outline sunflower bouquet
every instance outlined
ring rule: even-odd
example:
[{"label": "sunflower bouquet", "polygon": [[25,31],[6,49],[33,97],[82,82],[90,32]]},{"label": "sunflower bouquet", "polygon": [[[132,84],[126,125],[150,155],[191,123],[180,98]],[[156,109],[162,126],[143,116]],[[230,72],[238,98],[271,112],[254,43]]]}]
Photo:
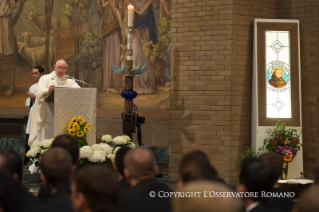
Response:
[{"label": "sunflower bouquet", "polygon": [[291,162],[297,154],[297,153],[303,145],[300,142],[300,134],[297,130],[292,128],[288,128],[282,123],[278,122],[274,127],[266,131],[268,135],[268,138],[264,139],[264,145],[268,151],[272,151],[275,152],[279,154],[283,157],[283,161],[287,162]]},{"label": "sunflower bouquet", "polygon": [[91,125],[90,123],[85,121],[85,119],[81,116],[76,117],[73,117],[68,125],[67,130],[68,134],[77,138],[79,146],[80,147],[87,145],[88,145],[86,137],[86,134],[89,132]]}]

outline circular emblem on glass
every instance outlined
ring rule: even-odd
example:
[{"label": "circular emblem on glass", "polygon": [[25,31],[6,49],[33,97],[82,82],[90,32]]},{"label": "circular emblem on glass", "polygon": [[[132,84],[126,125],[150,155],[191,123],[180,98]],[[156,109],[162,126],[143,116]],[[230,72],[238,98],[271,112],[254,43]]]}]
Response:
[{"label": "circular emblem on glass", "polygon": [[268,88],[273,91],[280,92],[284,91],[288,89],[290,84],[290,73],[289,66],[283,62],[281,61],[273,61],[266,66],[266,74],[267,88]]}]

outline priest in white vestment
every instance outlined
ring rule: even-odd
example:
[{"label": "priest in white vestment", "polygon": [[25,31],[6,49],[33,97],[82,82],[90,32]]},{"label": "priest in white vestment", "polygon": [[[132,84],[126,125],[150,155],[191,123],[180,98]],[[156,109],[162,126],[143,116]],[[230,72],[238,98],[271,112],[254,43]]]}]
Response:
[{"label": "priest in white vestment", "polygon": [[[67,79],[66,74],[68,67],[68,65],[65,60],[58,60],[54,67],[54,71],[41,77],[38,83],[38,85],[34,92],[36,96],[35,103],[32,115],[31,122],[30,132],[29,137],[28,144],[31,148],[36,142],[39,142],[45,139],[45,106],[44,102],[49,93],[53,91],[54,87],[62,85],[67,85],[73,87],[80,87],[74,79]],[[28,169],[32,172],[36,172],[34,164]]]},{"label": "priest in white vestment", "polygon": [[26,107],[28,107],[30,111],[29,112],[29,116],[26,129],[26,134],[29,134],[30,132],[31,119],[33,111],[33,106],[35,102],[35,97],[36,97],[34,93],[36,88],[37,88],[38,82],[41,76],[42,77],[44,74],[44,68],[41,66],[35,66],[32,71],[33,79],[34,84],[30,87],[28,92],[26,92],[27,97],[26,102]]}]

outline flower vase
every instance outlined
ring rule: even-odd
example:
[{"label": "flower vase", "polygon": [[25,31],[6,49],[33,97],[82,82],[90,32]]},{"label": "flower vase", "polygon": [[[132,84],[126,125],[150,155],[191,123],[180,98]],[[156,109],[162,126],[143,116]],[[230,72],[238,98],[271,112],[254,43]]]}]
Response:
[{"label": "flower vase", "polygon": [[288,162],[286,161],[283,162],[283,167],[280,179],[283,180],[287,180],[288,170]]}]

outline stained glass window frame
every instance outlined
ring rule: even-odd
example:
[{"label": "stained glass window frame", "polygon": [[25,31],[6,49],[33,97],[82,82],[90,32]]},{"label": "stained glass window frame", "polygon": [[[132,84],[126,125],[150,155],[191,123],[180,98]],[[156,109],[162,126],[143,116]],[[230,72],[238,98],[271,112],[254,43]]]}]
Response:
[{"label": "stained glass window frame", "polygon": [[[299,38],[298,23],[277,23],[257,22],[257,69],[258,77],[257,81],[258,85],[258,118],[259,126],[271,126],[275,124],[279,120],[285,123],[290,126],[300,126],[300,90],[299,61]],[[290,73],[291,77],[290,81],[291,95],[291,118],[268,118],[267,116],[266,97],[267,99],[266,93],[267,83],[265,79],[266,55],[266,31],[289,31],[290,37]]]}]

